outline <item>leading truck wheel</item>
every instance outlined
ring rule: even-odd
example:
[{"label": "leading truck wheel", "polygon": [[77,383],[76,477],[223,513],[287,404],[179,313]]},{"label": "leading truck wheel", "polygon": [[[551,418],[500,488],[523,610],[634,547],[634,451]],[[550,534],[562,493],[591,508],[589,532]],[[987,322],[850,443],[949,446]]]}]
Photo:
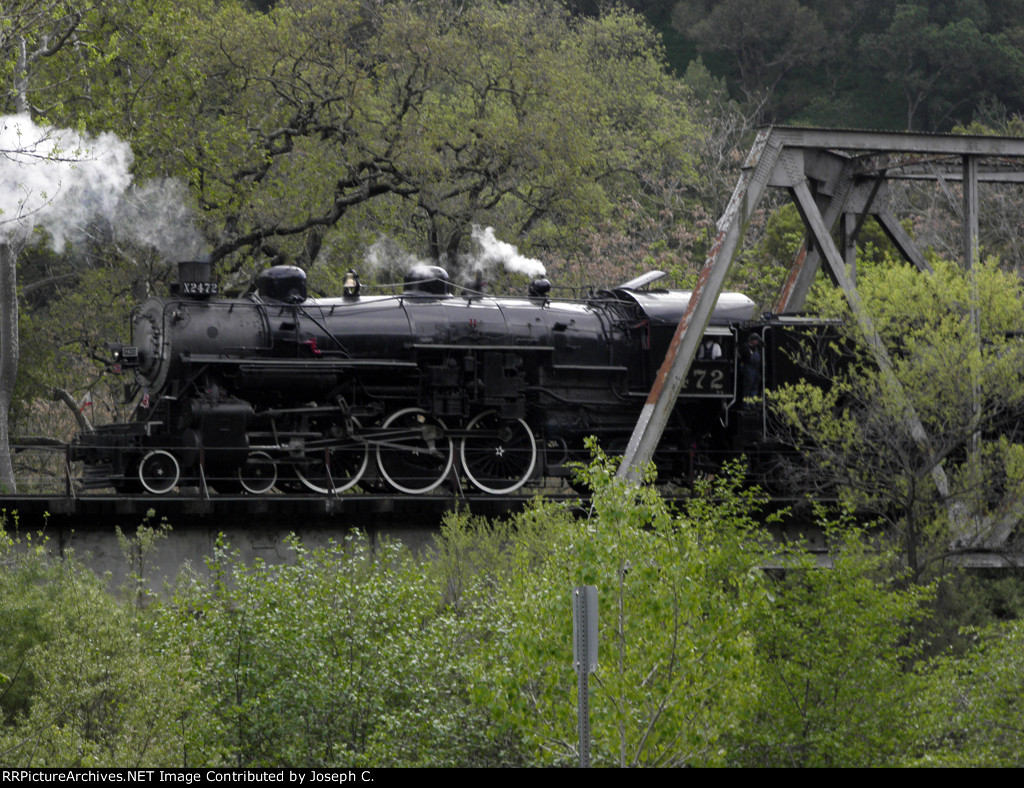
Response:
[{"label": "leading truck wheel", "polygon": [[170,491],[178,484],[180,477],[180,466],[172,454],[164,450],[153,450],[144,456],[138,467],[138,477],[144,490],[152,494],[161,495]]},{"label": "leading truck wheel", "polygon": [[509,494],[519,489],[530,479],[536,465],[537,455],[536,441],[528,424],[523,419],[503,420],[496,411],[488,411],[473,418],[466,427],[471,434],[461,440],[460,453],[463,470],[471,483],[485,493],[496,495]]},{"label": "leading truck wheel", "polygon": [[427,493],[440,486],[452,468],[454,457],[452,440],[446,436],[447,429],[443,422],[419,408],[408,408],[392,414],[381,427],[385,434],[376,450],[378,467],[382,477],[391,487],[400,492],[413,495]]}]

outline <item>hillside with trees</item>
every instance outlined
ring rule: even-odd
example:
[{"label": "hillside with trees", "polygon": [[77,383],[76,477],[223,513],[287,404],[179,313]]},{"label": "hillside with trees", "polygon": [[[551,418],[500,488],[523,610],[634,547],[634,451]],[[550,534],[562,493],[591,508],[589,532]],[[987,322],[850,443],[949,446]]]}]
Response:
[{"label": "hillside with trees", "polygon": [[679,36],[674,66],[679,70],[696,55],[703,57],[715,74],[726,79],[734,96],[756,106],[762,121],[853,128],[944,132],[973,121],[997,122],[1020,112],[1022,101],[1022,44],[1021,7],[1017,2],[931,2],[899,0],[839,2],[828,0],[692,0],[641,3],[647,15]]}]

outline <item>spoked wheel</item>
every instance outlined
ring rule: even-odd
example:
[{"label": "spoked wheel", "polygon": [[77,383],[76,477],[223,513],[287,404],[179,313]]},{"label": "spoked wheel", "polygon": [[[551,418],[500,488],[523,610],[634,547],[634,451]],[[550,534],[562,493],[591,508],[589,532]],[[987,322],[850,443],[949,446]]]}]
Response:
[{"label": "spoked wheel", "polygon": [[152,494],[164,494],[170,491],[178,484],[180,476],[180,466],[172,454],[164,450],[153,450],[144,456],[138,467],[138,478],[144,490]]},{"label": "spoked wheel", "polygon": [[[369,448],[367,442],[352,440],[339,446],[309,449],[306,464],[295,466],[295,474],[303,486],[307,489],[320,494],[335,494],[343,492],[357,485],[367,469],[369,461]],[[358,428],[360,424],[352,418],[353,425]]]},{"label": "spoked wheel", "polygon": [[453,443],[446,435],[446,427],[443,422],[418,408],[408,408],[392,414],[382,425],[383,430],[393,431],[382,440],[376,451],[378,467],[382,478],[394,489],[407,494],[421,494],[431,491],[441,484],[451,470],[454,460]]},{"label": "spoked wheel", "polygon": [[270,455],[263,451],[254,451],[248,454],[245,463],[238,469],[238,481],[243,490],[251,494],[258,495],[267,493],[275,486],[278,477],[277,465]]},{"label": "spoked wheel", "polygon": [[473,418],[466,427],[473,434],[462,439],[460,447],[460,453],[463,470],[472,484],[483,492],[496,495],[509,494],[519,489],[530,479],[536,465],[537,455],[536,442],[529,426],[523,419],[503,420],[496,411],[488,411]]}]

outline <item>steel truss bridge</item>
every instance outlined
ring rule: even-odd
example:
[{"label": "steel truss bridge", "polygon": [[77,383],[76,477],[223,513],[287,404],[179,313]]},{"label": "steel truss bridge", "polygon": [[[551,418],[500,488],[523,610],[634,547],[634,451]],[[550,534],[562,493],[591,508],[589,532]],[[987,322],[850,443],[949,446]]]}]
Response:
[{"label": "steel truss bridge", "polygon": [[[654,453],[727,276],[736,262],[748,225],[770,186],[787,190],[798,210],[806,235],[780,290],[774,312],[799,312],[820,269],[841,289],[880,369],[893,390],[900,391],[889,356],[856,288],[857,238],[866,219],[873,216],[903,256],[925,276],[932,271],[925,257],[894,216],[890,203],[889,182],[902,179],[935,181],[955,201],[951,183],[959,185],[964,267],[971,271],[979,259],[979,187],[983,184],[1024,184],[1024,139],[1007,137],[809,128],[765,127],[759,133],[747,157],[688,306],[634,430],[618,474],[634,481]],[[943,464],[936,461],[931,475],[949,513],[956,548],[983,556],[1003,549],[1024,519],[1024,500],[1011,500],[998,517],[983,519],[970,516],[952,497]],[[928,433],[908,401],[905,417],[918,449],[926,456],[935,456]]]}]

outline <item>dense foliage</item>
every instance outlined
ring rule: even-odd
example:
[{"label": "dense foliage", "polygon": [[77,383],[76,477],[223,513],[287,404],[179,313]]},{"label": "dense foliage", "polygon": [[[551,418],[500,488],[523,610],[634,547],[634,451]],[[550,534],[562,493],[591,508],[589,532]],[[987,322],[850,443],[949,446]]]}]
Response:
[{"label": "dense foliage", "polygon": [[728,78],[736,93],[758,103],[764,119],[775,122],[801,122],[825,126],[945,131],[983,116],[988,121],[1019,113],[1022,107],[1021,8],[1018,2],[979,0],[972,2],[906,0],[684,0],[677,2],[647,4],[653,17],[667,19],[688,45],[679,54],[703,53],[715,72]]},{"label": "dense foliage", "polygon": [[110,593],[104,578],[97,577],[73,558],[54,560],[45,539],[15,536],[16,522],[5,517],[5,529],[0,538],[0,764],[26,766],[70,766],[135,767],[143,764],[180,762],[182,750],[180,730],[191,699],[184,655],[164,649],[146,633],[145,624],[130,604],[123,603]]},{"label": "dense foliage", "polygon": [[787,474],[796,488],[839,497],[860,511],[885,518],[898,535],[909,564],[917,574],[960,548],[976,548],[1003,540],[1020,518],[1019,499],[1024,477],[1024,449],[1015,428],[1024,400],[1021,279],[989,262],[966,274],[960,267],[936,261],[935,272],[924,277],[910,267],[886,260],[863,267],[857,286],[888,356],[884,366],[869,352],[837,291],[821,289],[816,307],[823,313],[846,318],[824,371],[832,385],[826,389],[804,383],[787,386],[773,393],[777,437],[800,453]]},{"label": "dense foliage", "polygon": [[1015,621],[967,631],[954,649],[928,656],[935,585],[908,585],[899,561],[842,520],[826,525],[833,540],[833,567],[820,569],[802,545],[771,549],[752,530],[759,503],[732,474],[699,489],[680,513],[671,510],[652,487],[628,487],[613,477],[613,464],[600,455],[584,474],[594,489],[593,507],[584,517],[540,499],[509,522],[483,523],[463,513],[452,515],[430,552],[418,556],[396,543],[371,546],[362,534],[316,548],[293,541],[285,564],[247,563],[221,544],[203,573],[186,573],[163,599],[144,594],[144,560],[161,533],[148,528],[123,541],[132,579],[117,596],[72,557],[50,558],[45,544],[3,533],[0,560],[0,764],[24,766],[444,766],[573,765],[578,759],[570,593],[577,584],[598,586],[600,618],[599,668],[590,681],[594,764],[646,766],[850,766],[919,764],[1020,765],[1020,628]]}]

